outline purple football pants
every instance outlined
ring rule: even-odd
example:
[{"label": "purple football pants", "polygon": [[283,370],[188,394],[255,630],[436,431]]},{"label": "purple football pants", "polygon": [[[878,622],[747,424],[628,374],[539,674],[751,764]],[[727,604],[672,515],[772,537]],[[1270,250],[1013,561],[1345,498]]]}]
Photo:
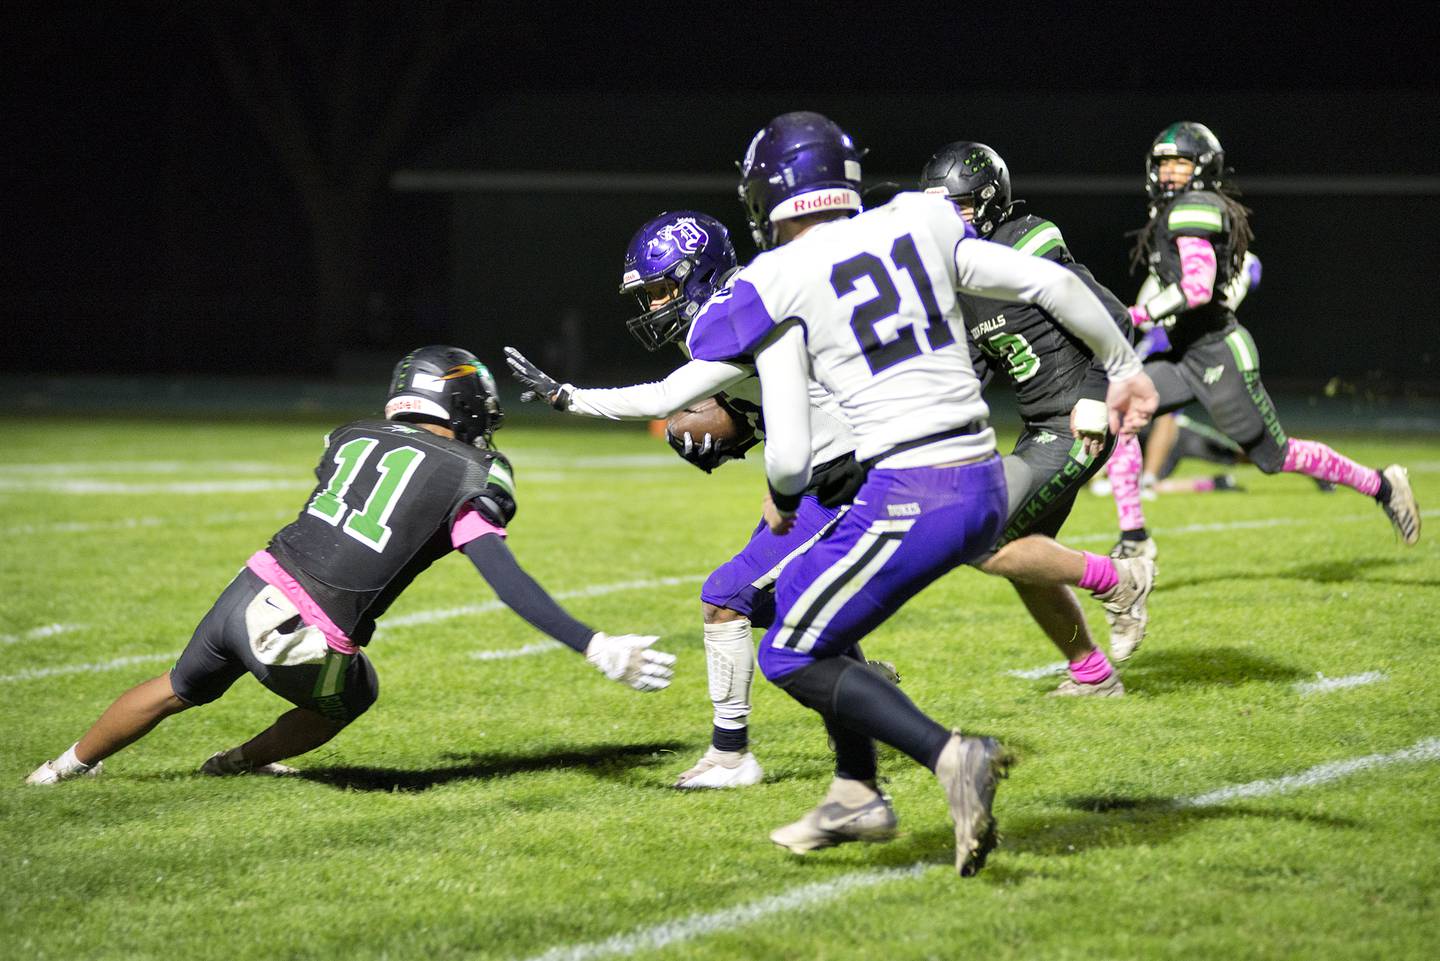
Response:
[{"label": "purple football pants", "polygon": [[1006,486],[999,456],[957,467],[928,467],[872,471],[848,511],[807,550],[784,568],[776,584],[776,618],[760,644],[758,662],[765,676],[773,682],[817,660],[843,654],[897,610],[907,600],[942,575],[990,550],[1004,526],[1007,506]]},{"label": "purple football pants", "polygon": [[794,527],[785,535],[773,534],[762,518],[745,547],[730,560],[711,573],[702,587],[701,599],[706,603],[736,611],[747,616],[755,627],[768,628],[774,619],[775,605],[773,587],[785,565],[802,553],[819,534],[827,528],[842,511],[822,506],[816,497],[807,495],[800,501]]}]

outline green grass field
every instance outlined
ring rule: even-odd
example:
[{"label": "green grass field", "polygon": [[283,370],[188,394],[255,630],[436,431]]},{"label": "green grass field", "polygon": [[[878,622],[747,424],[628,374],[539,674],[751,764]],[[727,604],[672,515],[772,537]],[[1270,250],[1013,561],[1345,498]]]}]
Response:
[{"label": "green grass field", "polygon": [[[1124,670],[1127,697],[1100,702],[1042,697],[1058,678],[1033,676],[1056,659],[1005,583],[962,569],[926,590],[867,641],[867,654],[895,661],[914,700],[941,721],[1002,737],[1022,759],[996,801],[1004,841],[978,878],[956,878],[944,798],[930,774],[891,752],[881,757],[904,833],[889,845],[851,845],[797,859],[770,845],[766,833],[814,804],[829,782],[825,736],[812,716],[763,680],[756,683],[753,741],[767,780],[751,790],[681,794],[668,786],[707,744],[710,717],[696,600],[701,577],[745,542],[764,486],[757,457],[704,477],[636,427],[510,425],[498,436],[515,463],[520,507],[510,544],[523,563],[581,618],[607,631],[657,633],[680,658],[673,687],[643,696],[610,682],[563,648],[499,658],[541,639],[504,609],[463,558],[446,558],[397,603],[369,651],[382,680],[380,703],[331,744],[297,761],[302,779],[203,779],[196,766],[268,724],[285,705],[246,677],[218,704],[178,716],[108,762],[103,777],[38,790],[21,783],[35,765],[65,749],[124,688],[162,671],[242,562],[300,507],[326,425],[4,421],[0,573],[0,958],[698,958],[1434,958],[1440,931],[1440,677],[1434,669],[1440,591],[1440,441],[1347,435],[1322,438],[1367,463],[1406,462],[1430,529],[1418,548],[1401,548],[1376,505],[1350,491],[1321,495],[1307,479],[1240,471],[1246,494],[1168,496],[1146,507],[1162,551],[1149,640]],[[1064,534],[1073,545],[1103,552],[1114,538],[1111,502],[1084,494]],[[1086,604],[1100,638],[1106,629],[1097,604]],[[1351,686],[1305,687],[1322,675]]]}]

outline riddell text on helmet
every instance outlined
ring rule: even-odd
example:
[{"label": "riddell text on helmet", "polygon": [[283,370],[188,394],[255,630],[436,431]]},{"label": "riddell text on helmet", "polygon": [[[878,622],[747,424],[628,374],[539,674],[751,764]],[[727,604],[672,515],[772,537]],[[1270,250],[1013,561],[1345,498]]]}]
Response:
[{"label": "riddell text on helmet", "polygon": [[802,196],[794,198],[792,202],[794,212],[798,214],[826,209],[842,205],[848,205],[852,203],[852,191],[845,190],[824,193],[811,196]]}]

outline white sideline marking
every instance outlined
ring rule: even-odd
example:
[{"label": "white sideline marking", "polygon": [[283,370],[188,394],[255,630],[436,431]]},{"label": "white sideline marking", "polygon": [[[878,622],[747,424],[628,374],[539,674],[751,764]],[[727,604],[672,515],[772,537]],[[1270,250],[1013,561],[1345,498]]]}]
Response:
[{"label": "white sideline marking", "polygon": [[1388,679],[1384,672],[1372,671],[1348,676],[1329,678],[1318,672],[1316,681],[1297,683],[1294,688],[1298,694],[1305,695],[1322,693],[1379,682]]},{"label": "white sideline marking", "polygon": [[178,656],[175,652],[160,654],[133,655],[114,659],[109,661],[86,664],[60,666],[45,668],[27,669],[12,675],[0,675],[0,683],[11,682],[80,673],[97,672],[149,662],[173,660]]},{"label": "white sideline marking", "polygon": [[[783,911],[804,908],[832,900],[853,890],[921,876],[933,863],[919,862],[903,868],[852,873],[824,882],[805,885],[723,911],[695,915],[641,929],[601,941],[555,947],[525,961],[587,961],[612,955],[627,956],[750,924]],[[1200,795],[1172,800],[1175,808],[1211,807],[1238,799],[1282,794],[1338,780],[1365,770],[1397,764],[1440,760],[1440,738],[1426,738],[1407,748],[1387,754],[1377,754],[1319,765],[1295,775],[1229,786]]]},{"label": "white sideline marking", "polygon": [[1176,807],[1199,807],[1212,806],[1243,798],[1260,797],[1287,793],[1341,779],[1369,769],[1403,763],[1440,760],[1440,738],[1426,738],[1409,747],[1387,754],[1376,754],[1318,765],[1298,774],[1279,778],[1262,780],[1231,786],[1188,798],[1177,799],[1174,803]]},{"label": "white sideline marking", "polygon": [[544,641],[526,645],[519,648],[475,651],[470,653],[469,658],[484,661],[510,659],[544,653],[565,648],[564,644],[554,641]]},{"label": "white sideline marking", "polygon": [[1007,675],[1028,680],[1034,680],[1063,673],[1068,669],[1068,662],[1061,661],[1036,668],[1020,670],[1008,670],[1003,673]]},{"label": "white sideline marking", "polygon": [[826,881],[805,885],[745,904],[717,912],[690,916],[597,942],[557,947],[532,957],[526,961],[582,961],[614,955],[628,956],[641,951],[653,951],[720,931],[751,924],[773,915],[826,902],[853,891],[890,882],[915,878],[934,865],[920,863],[902,868],[851,873]]},{"label": "white sideline marking", "polygon": [[55,623],[35,628],[16,634],[0,634],[0,645],[6,645],[28,640],[39,639],[78,630],[84,627],[84,625]]}]

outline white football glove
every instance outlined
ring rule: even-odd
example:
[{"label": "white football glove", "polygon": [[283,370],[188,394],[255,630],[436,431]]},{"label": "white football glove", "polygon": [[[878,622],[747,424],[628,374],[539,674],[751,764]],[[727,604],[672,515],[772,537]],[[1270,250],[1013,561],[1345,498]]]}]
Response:
[{"label": "white football glove", "polygon": [[673,673],[672,667],[676,659],[675,655],[650,649],[651,645],[660,638],[656,636],[629,635],[611,636],[598,631],[592,638],[585,651],[586,659],[609,678],[643,692],[657,691],[669,686]]}]

